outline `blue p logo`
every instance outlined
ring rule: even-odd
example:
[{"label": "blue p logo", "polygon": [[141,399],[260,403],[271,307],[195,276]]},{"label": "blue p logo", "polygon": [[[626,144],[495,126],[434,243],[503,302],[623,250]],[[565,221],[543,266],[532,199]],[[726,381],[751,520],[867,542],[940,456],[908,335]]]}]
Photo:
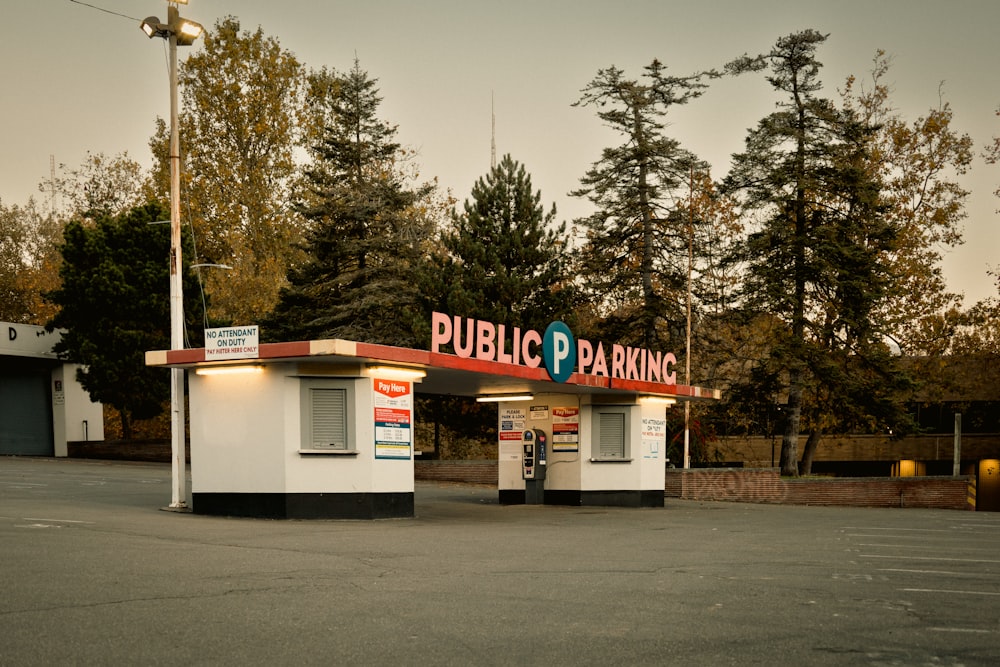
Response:
[{"label": "blue p logo", "polygon": [[574,337],[568,326],[562,322],[556,321],[547,326],[543,340],[543,356],[546,369],[551,379],[556,382],[566,382],[574,371],[576,355],[576,345]]}]

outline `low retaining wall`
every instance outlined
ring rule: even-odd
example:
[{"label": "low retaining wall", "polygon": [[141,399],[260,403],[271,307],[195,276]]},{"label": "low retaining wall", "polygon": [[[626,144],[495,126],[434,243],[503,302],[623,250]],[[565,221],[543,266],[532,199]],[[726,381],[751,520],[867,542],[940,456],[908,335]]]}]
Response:
[{"label": "low retaining wall", "polygon": [[[975,510],[975,477],[839,478],[782,478],[777,469],[667,469],[665,479],[665,497],[694,500],[784,504],[930,508]],[[413,463],[415,480],[481,484],[498,486],[498,462],[494,460],[418,460]],[[76,458],[95,458],[170,462],[170,442],[161,440],[121,442],[69,442],[69,456]]]},{"label": "low retaining wall", "polygon": [[496,487],[498,483],[498,462],[494,460],[415,460],[414,465],[414,479],[422,481],[441,481],[486,484]]},{"label": "low retaining wall", "polygon": [[[167,439],[137,439],[135,440],[79,441],[71,441],[67,443],[68,458],[97,459],[154,462],[171,462],[171,441]],[[190,448],[186,447],[186,459],[190,462]]]},{"label": "low retaining wall", "polygon": [[975,510],[975,477],[837,478],[782,478],[777,469],[668,469],[666,476],[665,496],[681,499],[783,504],[927,508]]}]

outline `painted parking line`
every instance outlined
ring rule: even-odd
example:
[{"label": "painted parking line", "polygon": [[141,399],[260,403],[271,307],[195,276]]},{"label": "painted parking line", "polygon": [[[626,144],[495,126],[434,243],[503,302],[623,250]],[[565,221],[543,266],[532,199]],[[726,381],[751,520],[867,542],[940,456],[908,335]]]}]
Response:
[{"label": "painted parking line", "polygon": [[1000,596],[1000,592],[980,591],[959,590],[951,589],[934,589],[912,588],[901,588],[900,591],[918,593],[939,593],[946,594],[969,595],[992,596]]},{"label": "painted parking line", "polygon": [[888,559],[909,560],[932,561],[960,562],[975,563],[1000,563],[1000,560],[992,559],[969,559],[959,558],[937,557],[911,556],[888,555],[868,554],[859,554],[859,558],[877,558]]},{"label": "painted parking line", "polygon": [[926,630],[934,632],[950,632],[959,633],[982,634],[994,634],[997,632],[989,629],[964,628],[934,627],[931,627]]},{"label": "painted parking line", "polygon": [[892,527],[870,526],[847,526],[840,529],[843,530],[872,531],[880,532],[885,531],[916,532],[936,532],[949,533],[953,531],[949,529],[913,528]]},{"label": "painted parking line", "polygon": [[996,553],[998,549],[994,546],[971,546],[964,542],[960,545],[917,544],[895,544],[873,543],[859,543],[855,546],[862,547],[885,548],[895,548],[907,550],[920,549],[926,549],[939,550],[946,549],[959,549],[964,552],[968,552],[983,551],[991,553]]},{"label": "painted parking line", "polygon": [[890,572],[906,574],[923,574],[940,575],[960,577],[1000,578],[1000,573],[996,574],[992,573],[978,572],[964,572],[954,571],[932,570],[895,568],[878,568],[877,571],[882,572]]}]

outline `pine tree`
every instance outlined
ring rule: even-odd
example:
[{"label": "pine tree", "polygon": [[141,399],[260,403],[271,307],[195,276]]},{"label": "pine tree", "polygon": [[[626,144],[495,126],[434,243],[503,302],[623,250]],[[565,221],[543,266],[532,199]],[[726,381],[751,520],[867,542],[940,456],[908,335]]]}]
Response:
[{"label": "pine tree", "polygon": [[430,232],[415,205],[430,193],[429,185],[410,189],[401,162],[406,157],[394,137],[397,129],[376,117],[381,98],[375,83],[356,61],[351,72],[339,77],[336,85],[327,86],[330,124],[324,130],[321,141],[312,148],[313,163],[306,175],[308,190],[300,199],[298,209],[309,224],[304,248],[309,259],[289,272],[289,286],[281,291],[277,306],[261,331],[268,340],[338,338],[411,347],[417,341],[419,316],[417,288],[412,275],[422,258],[423,244]]},{"label": "pine tree", "polygon": [[767,312],[781,323],[764,364],[783,379],[787,400],[780,464],[784,474],[798,474],[798,438],[804,424],[811,429],[805,467],[824,427],[846,428],[864,422],[902,419],[880,389],[903,379],[893,367],[876,313],[887,298],[890,274],[887,256],[895,244],[898,230],[884,214],[880,181],[866,168],[872,128],[848,111],[838,111],[830,101],[817,95],[822,87],[815,52],[827,37],[811,29],[779,39],[771,52],[755,60],[745,59],[737,68],[772,68],[768,82],[785,97],[776,112],[762,119],[746,138],[746,152],[736,156],[727,186],[742,193],[745,208],[760,214],[759,225],[750,234],[740,256],[747,269],[743,308],[754,313]]},{"label": "pine tree", "polygon": [[715,72],[679,77],[666,75],[666,66],[655,60],[646,68],[642,80],[627,79],[623,71],[613,67],[599,71],[574,106],[596,106],[599,118],[624,138],[622,145],[606,148],[600,158],[581,180],[583,187],[572,194],[589,198],[598,211],[579,222],[588,230],[582,253],[581,272],[600,323],[596,335],[605,339],[655,349],[677,347],[683,340],[687,267],[688,229],[677,203],[687,196],[691,170],[702,166],[693,154],[682,147],[678,141],[665,135],[664,117],[673,105],[683,104],[701,95],[706,85],[701,81]]},{"label": "pine tree", "polygon": [[446,253],[439,258],[434,269],[428,276],[427,292],[434,309],[512,326],[543,330],[552,320],[569,318],[574,304],[567,278],[566,235],[565,223],[555,225],[555,205],[546,213],[541,203],[541,193],[533,190],[530,176],[519,162],[505,155],[489,174],[477,180],[472,190],[472,199],[465,201],[462,213],[452,212],[452,228],[443,234],[441,240]]}]

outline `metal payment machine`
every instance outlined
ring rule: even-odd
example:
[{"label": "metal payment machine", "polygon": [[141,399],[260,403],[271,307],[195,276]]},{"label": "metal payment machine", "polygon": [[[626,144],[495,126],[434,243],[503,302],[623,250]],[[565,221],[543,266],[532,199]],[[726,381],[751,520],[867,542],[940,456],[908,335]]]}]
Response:
[{"label": "metal payment machine", "polygon": [[544,481],[546,473],[546,463],[547,437],[544,431],[537,429],[529,429],[522,432],[522,476],[525,481],[525,504],[544,504]]}]

